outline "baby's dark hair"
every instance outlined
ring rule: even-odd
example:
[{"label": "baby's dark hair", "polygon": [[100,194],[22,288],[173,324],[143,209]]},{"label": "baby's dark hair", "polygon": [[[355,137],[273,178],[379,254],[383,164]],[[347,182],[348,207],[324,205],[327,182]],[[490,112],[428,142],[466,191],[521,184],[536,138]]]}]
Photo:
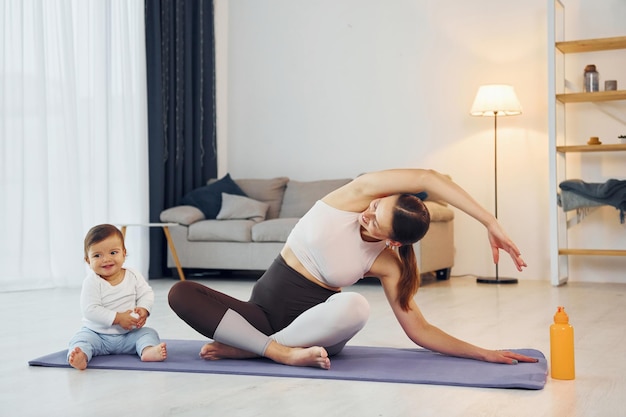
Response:
[{"label": "baby's dark hair", "polygon": [[84,252],[85,260],[88,260],[89,256],[88,255],[89,248],[93,245],[98,243],[112,236],[118,236],[122,243],[122,249],[126,249],[124,245],[124,237],[122,233],[118,228],[113,225],[109,224],[101,224],[91,228],[88,232],[85,238],[84,243]]}]

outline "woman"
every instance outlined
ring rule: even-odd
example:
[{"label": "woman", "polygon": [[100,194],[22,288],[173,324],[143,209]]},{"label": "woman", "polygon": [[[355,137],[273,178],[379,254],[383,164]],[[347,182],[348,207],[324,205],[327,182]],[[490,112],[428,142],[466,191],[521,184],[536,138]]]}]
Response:
[{"label": "woman", "polygon": [[486,227],[494,261],[498,262],[500,248],[508,253],[519,271],[526,266],[517,248],[493,217],[462,189],[446,177],[432,170],[406,169],[382,171],[363,175],[322,198],[302,217],[289,236],[279,256],[255,285],[249,301],[243,302],[191,281],[181,281],[173,286],[169,294],[169,305],[182,319],[199,332],[214,341],[203,346],[199,355],[205,359],[267,357],[281,364],[330,368],[330,357],[338,352],[366,323],[369,313],[368,302],[358,293],[341,292],[341,288],[355,283],[364,276],[379,278],[388,301],[399,323],[409,338],[418,345],[443,354],[505,364],[537,361],[532,358],[512,352],[483,349],[455,338],[428,323],[421,313],[413,298],[419,286],[419,274],[412,245],[426,234],[430,220],[426,206],[414,194],[424,192],[433,200],[443,200],[467,213]]}]

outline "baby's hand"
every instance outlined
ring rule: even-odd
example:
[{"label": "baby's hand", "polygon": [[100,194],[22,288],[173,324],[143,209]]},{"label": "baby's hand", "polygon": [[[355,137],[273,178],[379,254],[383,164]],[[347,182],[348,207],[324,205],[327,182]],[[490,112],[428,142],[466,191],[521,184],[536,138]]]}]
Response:
[{"label": "baby's hand", "polygon": [[133,317],[134,312],[131,310],[127,310],[127,311],[120,313],[119,312],[116,314],[116,318],[113,324],[118,324],[123,328],[127,330],[131,330],[137,327],[140,320],[134,316]]},{"label": "baby's hand", "polygon": [[147,310],[144,308],[140,307],[136,307],[132,314],[133,314],[137,317],[138,321],[137,320],[136,328],[140,328],[144,326],[146,322],[147,318],[149,314]]}]

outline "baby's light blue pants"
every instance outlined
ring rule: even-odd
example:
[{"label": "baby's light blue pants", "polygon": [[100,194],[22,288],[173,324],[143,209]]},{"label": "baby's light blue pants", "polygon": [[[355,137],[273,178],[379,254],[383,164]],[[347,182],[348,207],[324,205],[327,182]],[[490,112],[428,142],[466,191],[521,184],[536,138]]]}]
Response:
[{"label": "baby's light blue pants", "polygon": [[158,334],[154,329],[146,327],[135,329],[125,334],[104,334],[98,333],[86,327],[82,327],[74,336],[69,343],[68,357],[75,347],[79,347],[86,355],[89,362],[94,356],[117,354],[130,354],[137,353],[140,357],[142,352],[146,347],[159,345],[160,341]]}]

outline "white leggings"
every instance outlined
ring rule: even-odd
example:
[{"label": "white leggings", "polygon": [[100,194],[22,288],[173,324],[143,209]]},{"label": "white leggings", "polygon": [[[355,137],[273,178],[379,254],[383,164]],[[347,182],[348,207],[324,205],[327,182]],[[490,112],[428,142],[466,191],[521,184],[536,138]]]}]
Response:
[{"label": "white leggings", "polygon": [[268,337],[253,326],[242,316],[233,310],[229,309],[215,331],[214,340],[263,356],[264,352],[271,340],[288,347],[300,347],[323,346],[331,356],[339,353],[348,341],[359,331],[364,327],[369,316],[369,305],[366,299],[360,294],[351,292],[343,292],[332,295],[324,302],[316,305],[302,313],[288,326]]},{"label": "white leggings", "polygon": [[338,354],[350,339],[364,327],[369,317],[369,302],[360,294],[352,292],[343,292],[332,295],[326,302],[317,305],[309,309],[296,318],[290,325],[270,337],[281,345],[294,347],[324,346],[330,355]]}]

